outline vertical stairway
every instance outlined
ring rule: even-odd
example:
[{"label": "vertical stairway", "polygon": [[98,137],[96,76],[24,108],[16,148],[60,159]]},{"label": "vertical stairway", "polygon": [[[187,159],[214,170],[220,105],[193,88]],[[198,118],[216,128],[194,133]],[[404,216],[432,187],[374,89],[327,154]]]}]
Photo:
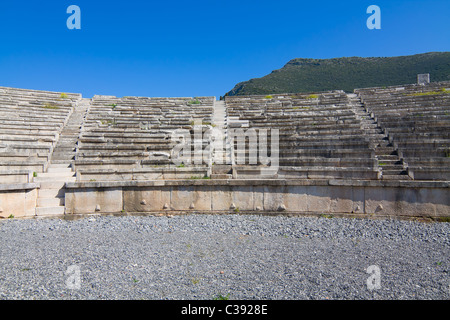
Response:
[{"label": "vertical stairway", "polygon": [[[215,152],[213,155],[213,163],[214,163],[212,171],[211,178],[220,179],[230,179],[232,176],[230,171],[232,162],[232,153],[231,146],[228,135],[227,127],[227,116],[225,104],[224,100],[216,100],[214,104],[214,111],[213,118],[214,130],[221,130],[222,135],[225,139],[225,150],[222,149],[221,152]],[[218,143],[219,147],[222,147],[222,143]],[[218,157],[221,157],[220,162]],[[219,163],[222,165],[215,165]]]},{"label": "vertical stairway", "polygon": [[215,102],[214,107],[213,122],[214,126],[215,124],[215,129],[221,130],[225,139],[225,148],[223,156],[222,164],[231,164],[231,157],[232,153],[231,146],[228,135],[227,116],[225,104],[224,100],[220,100]]},{"label": "vertical stairway", "polygon": [[405,170],[403,161],[399,158],[397,150],[395,150],[394,146],[389,142],[389,138],[379,126],[377,122],[365,108],[359,96],[355,94],[348,94],[349,104],[355,114],[357,119],[361,121],[361,127],[370,138],[370,143],[374,148],[375,152],[375,156],[382,171],[382,180],[411,180],[406,170]]},{"label": "vertical stairway", "polygon": [[65,211],[64,203],[65,197],[65,191],[64,187],[66,182],[76,182],[75,173],[71,167],[75,157],[78,139],[80,134],[83,123],[90,105],[90,99],[80,99],[77,103],[65,126],[63,128],[59,136],[59,139],[52,154],[52,157],[46,172],[40,173],[34,178],[34,182],[40,182],[40,188],[38,192],[36,210],[36,216],[64,215]]},{"label": "vertical stairway", "polygon": [[75,157],[76,149],[79,136],[81,132],[81,128],[87,113],[90,103],[90,99],[80,99],[75,108],[68,121],[62,130],[60,134],[59,139],[53,151],[51,159],[52,163],[65,163],[73,161]]}]

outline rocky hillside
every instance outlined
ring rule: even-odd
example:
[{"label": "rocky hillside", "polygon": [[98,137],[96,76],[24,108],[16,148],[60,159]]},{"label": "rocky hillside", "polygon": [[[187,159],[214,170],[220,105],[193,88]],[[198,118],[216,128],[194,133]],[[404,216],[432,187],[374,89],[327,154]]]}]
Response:
[{"label": "rocky hillside", "polygon": [[253,79],[239,83],[225,95],[241,95],[310,92],[332,90],[343,90],[350,93],[356,88],[397,85],[415,83],[418,73],[430,73],[431,81],[450,81],[450,52],[432,52],[408,56],[363,58],[359,57],[348,57],[328,59],[313,59],[297,58],[290,61],[283,67],[263,77]]}]

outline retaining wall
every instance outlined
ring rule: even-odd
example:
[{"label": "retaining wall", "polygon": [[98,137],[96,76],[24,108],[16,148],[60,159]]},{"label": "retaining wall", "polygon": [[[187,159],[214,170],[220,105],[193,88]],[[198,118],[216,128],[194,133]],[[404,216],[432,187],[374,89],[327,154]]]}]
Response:
[{"label": "retaining wall", "polygon": [[254,212],[307,213],[348,213],[389,216],[434,217],[450,217],[449,182],[399,181],[363,181],[329,180],[232,180],[185,180],[151,181],[101,182],[83,182],[67,183],[65,197],[66,214],[113,213],[142,213],[191,211],[200,212]]}]

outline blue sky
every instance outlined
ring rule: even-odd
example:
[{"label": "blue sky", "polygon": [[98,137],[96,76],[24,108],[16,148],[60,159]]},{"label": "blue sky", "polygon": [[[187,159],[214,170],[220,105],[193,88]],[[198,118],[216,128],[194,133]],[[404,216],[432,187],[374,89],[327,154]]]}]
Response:
[{"label": "blue sky", "polygon": [[[265,1],[206,0],[202,1],[146,1],[142,0],[112,1],[59,0],[55,1],[1,1],[0,6],[0,85],[32,89],[82,93],[87,98],[97,93],[121,96],[191,96],[212,95],[218,97],[233,88],[236,83],[268,74],[294,58],[327,58],[357,56],[368,57],[408,55],[433,51],[450,51],[450,0],[361,1]],[[367,7],[374,4],[381,8],[381,30],[370,30],[366,27]],[[65,23],[70,16],[66,11],[70,5],[78,5],[81,10],[81,30],[69,30]]]}]

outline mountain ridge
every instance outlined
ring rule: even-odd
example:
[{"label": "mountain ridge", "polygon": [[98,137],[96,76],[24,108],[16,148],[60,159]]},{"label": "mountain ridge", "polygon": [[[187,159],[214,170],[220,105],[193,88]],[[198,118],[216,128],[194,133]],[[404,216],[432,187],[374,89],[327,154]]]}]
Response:
[{"label": "mountain ridge", "polygon": [[421,54],[391,57],[346,57],[326,59],[298,58],[291,59],[282,68],[275,70],[263,77],[241,82],[224,95],[246,95],[292,93],[301,93],[334,90],[343,90],[350,93],[356,88],[389,86],[415,83],[417,74],[424,73],[430,73],[431,81],[450,81],[450,52],[429,52]]}]

